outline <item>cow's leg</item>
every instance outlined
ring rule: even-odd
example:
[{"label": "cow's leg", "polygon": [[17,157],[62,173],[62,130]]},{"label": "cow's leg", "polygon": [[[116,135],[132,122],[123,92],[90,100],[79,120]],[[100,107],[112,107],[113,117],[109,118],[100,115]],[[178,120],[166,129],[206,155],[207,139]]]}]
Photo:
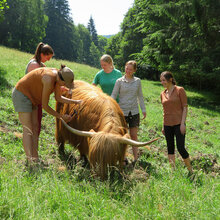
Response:
[{"label": "cow's leg", "polygon": [[82,167],[87,168],[89,168],[89,162],[86,155],[81,155],[80,157],[80,161],[82,161]]},{"label": "cow's leg", "polygon": [[65,143],[61,142],[59,143],[58,144],[58,149],[59,155],[65,155],[65,149],[64,151],[65,147],[64,149],[64,144]]},{"label": "cow's leg", "polygon": [[68,168],[69,169],[73,169],[73,167],[76,163],[76,160],[74,156],[73,155],[73,154],[65,152],[65,143],[63,142],[58,142],[58,150],[60,159],[65,163]]},{"label": "cow's leg", "polygon": [[60,157],[63,158],[66,156],[65,153],[65,143],[64,139],[63,139],[61,134],[57,132],[56,135],[56,139],[58,146],[58,152]]},{"label": "cow's leg", "polygon": [[58,152],[60,156],[63,155],[65,155],[65,149],[64,151],[65,147],[64,149],[65,143],[65,141],[62,135],[61,128],[61,123],[57,118],[56,123],[56,127],[55,136],[58,147]]}]

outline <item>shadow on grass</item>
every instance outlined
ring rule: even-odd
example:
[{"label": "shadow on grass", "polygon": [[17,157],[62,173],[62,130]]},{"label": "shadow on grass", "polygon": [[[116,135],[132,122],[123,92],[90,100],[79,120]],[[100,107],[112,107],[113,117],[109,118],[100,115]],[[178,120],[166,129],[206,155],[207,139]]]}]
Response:
[{"label": "shadow on grass", "polygon": [[[187,97],[188,101],[188,105],[193,107],[201,109],[205,109],[209,110],[213,112],[220,113],[220,101],[219,96],[218,96],[211,92],[207,91],[199,91],[187,86],[182,86],[184,87],[186,91],[191,92],[196,94],[194,95],[190,95]],[[153,85],[160,87],[162,87],[161,83],[159,82],[151,81]]]},{"label": "shadow on grass", "polygon": [[5,76],[7,72],[2,68],[0,66],[0,96],[4,97],[8,96],[8,92],[5,92],[9,89],[11,89],[14,87],[5,79],[4,75]]},{"label": "shadow on grass", "polygon": [[220,113],[220,103],[218,103],[218,99],[216,98],[214,98],[209,95],[208,96],[204,95],[204,96],[202,95],[201,97],[195,96],[188,97],[188,103],[189,105],[199,109],[206,109],[213,112]]}]

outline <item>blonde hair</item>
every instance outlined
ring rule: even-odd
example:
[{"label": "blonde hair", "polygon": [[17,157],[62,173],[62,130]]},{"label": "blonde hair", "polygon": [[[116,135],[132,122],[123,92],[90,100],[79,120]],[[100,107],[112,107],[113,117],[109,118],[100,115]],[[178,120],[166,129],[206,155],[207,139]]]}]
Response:
[{"label": "blonde hair", "polygon": [[127,62],[126,62],[125,66],[130,65],[132,65],[135,71],[137,70],[137,65],[136,61],[132,60],[131,60]]},{"label": "blonde hair", "polygon": [[112,65],[113,68],[114,66],[113,60],[111,56],[107,54],[104,54],[100,59],[100,61],[102,61]]}]

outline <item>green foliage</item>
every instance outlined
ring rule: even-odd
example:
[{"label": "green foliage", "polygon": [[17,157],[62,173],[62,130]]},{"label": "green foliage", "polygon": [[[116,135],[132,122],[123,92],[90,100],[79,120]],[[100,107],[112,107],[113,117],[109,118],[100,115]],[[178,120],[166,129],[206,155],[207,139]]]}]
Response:
[{"label": "green foliage", "polygon": [[4,9],[8,8],[9,6],[7,4],[7,0],[0,0],[0,23],[4,18]]},{"label": "green foliage", "polygon": [[120,49],[120,43],[122,39],[122,37],[121,33],[119,33],[109,38],[107,42],[107,46],[105,48],[107,54],[111,55],[114,60],[114,62],[115,66],[119,69],[120,68],[118,64],[120,59],[119,51]]},{"label": "green foliage", "polygon": [[[8,0],[8,8],[5,1],[1,1],[0,22],[0,44],[24,51],[33,53],[38,43],[42,41],[50,45],[54,49],[56,58],[61,59],[66,59],[72,61],[89,64],[94,66],[98,66],[97,63],[101,54],[105,53],[104,47],[107,45],[107,38],[100,36],[98,36],[95,28],[95,24],[91,16],[89,23],[88,29],[82,25],[75,26],[70,11],[68,0],[45,0],[47,1],[39,0]],[[90,46],[93,41],[96,48]],[[3,15],[5,13],[4,19],[2,22]],[[91,49],[92,53],[89,53]]]},{"label": "green foliage", "polygon": [[35,50],[37,44],[42,40],[45,35],[45,29],[47,22],[47,18],[44,14],[44,9],[43,7],[44,1],[40,0],[8,0],[7,3],[9,8],[5,9],[5,16],[4,20],[0,24],[0,42],[5,45],[25,51],[30,52]]},{"label": "green foliage", "polygon": [[91,66],[98,67],[100,66],[100,62],[99,61],[101,55],[100,52],[94,43],[95,42],[92,42],[90,48],[90,58],[89,63]]},{"label": "green foliage", "polygon": [[[201,1],[197,0],[179,0],[175,1],[159,0],[153,1],[135,0],[133,7],[129,10],[124,19],[121,28],[120,42],[110,41],[106,50],[111,52],[113,47],[118,49],[111,54],[121,69],[129,59],[137,59],[139,66],[139,71],[137,75],[143,78],[154,79],[158,79],[158,73],[162,71],[169,70],[173,72],[178,82],[184,85],[190,85],[196,88],[209,90],[210,89],[219,94],[220,88],[219,73],[220,45],[220,16],[219,12],[220,6],[220,1],[215,1],[205,0]],[[151,69],[152,74],[148,73],[147,69]],[[119,46],[114,44],[121,44]]]},{"label": "green foliage", "polygon": [[78,45],[78,61],[81,63],[89,63],[90,56],[89,58],[91,42],[92,42],[91,36],[88,29],[83,25],[79,24],[77,27],[77,31],[79,34],[79,39],[80,43]]},{"label": "green foliage", "polygon": [[129,60],[134,59],[134,54],[142,49],[143,45],[143,40],[144,36],[137,28],[138,24],[134,22],[139,11],[137,8],[131,8],[126,14],[122,24],[121,25],[122,33],[111,37],[106,48],[106,52],[112,56],[113,57],[117,67],[119,69],[124,72],[124,67],[125,63]]},{"label": "green foliage", "polygon": [[107,45],[108,39],[106,37],[99,35],[98,36],[98,48],[100,52],[100,54],[104,54],[105,52],[105,48]]}]

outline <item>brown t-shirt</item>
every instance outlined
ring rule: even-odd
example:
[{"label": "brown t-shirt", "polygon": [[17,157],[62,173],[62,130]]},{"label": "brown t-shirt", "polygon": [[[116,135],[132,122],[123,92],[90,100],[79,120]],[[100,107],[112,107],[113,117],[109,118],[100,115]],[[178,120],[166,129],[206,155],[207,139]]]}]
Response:
[{"label": "brown t-shirt", "polygon": [[[15,87],[17,90],[21,92],[30,99],[33,105],[37,105],[42,104],[42,97],[43,87],[42,78],[44,75],[48,75],[51,76],[52,82],[55,88],[57,74],[56,73],[58,70],[54,68],[49,68],[43,67],[45,68],[38,68],[33,70],[20,79],[17,83]],[[51,93],[55,90],[53,89],[52,88]]]},{"label": "brown t-shirt", "polygon": [[180,124],[182,119],[183,108],[186,107],[187,107],[187,97],[185,91],[183,87],[175,86],[172,92],[170,97],[167,96],[166,91],[168,90],[164,90],[161,94],[161,102],[163,106],[163,113],[164,125],[168,126],[172,126]]}]

